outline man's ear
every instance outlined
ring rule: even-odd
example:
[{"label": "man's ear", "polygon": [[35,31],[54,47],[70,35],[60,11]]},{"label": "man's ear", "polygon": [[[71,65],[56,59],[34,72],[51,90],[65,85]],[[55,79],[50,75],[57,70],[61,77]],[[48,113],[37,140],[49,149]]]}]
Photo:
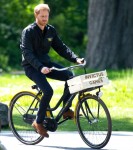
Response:
[{"label": "man's ear", "polygon": [[36,18],[37,17],[37,13],[34,13],[34,17]]}]

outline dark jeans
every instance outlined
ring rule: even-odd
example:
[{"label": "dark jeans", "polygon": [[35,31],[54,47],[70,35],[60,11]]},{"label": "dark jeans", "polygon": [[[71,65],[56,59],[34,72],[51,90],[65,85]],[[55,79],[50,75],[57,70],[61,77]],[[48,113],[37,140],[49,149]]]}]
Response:
[{"label": "dark jeans", "polygon": [[[34,82],[35,82],[38,87],[42,90],[43,94],[40,104],[36,119],[37,123],[42,123],[44,121],[46,113],[46,110],[49,105],[51,99],[53,95],[53,90],[51,86],[47,80],[47,77],[52,79],[61,80],[59,81],[64,81],[68,80],[71,75],[72,77],[72,73],[69,71],[68,70],[64,71],[57,71],[53,70],[53,71],[47,74],[44,74],[39,71],[38,71],[34,68],[31,66],[29,67],[24,67],[25,72],[26,76],[32,80]],[[48,65],[47,63],[47,67],[49,67],[49,68],[54,66],[55,67],[60,68],[64,68],[61,65],[51,62]],[[70,96],[70,92],[63,100],[63,104],[65,104]],[[64,91],[68,88],[68,86],[66,82],[65,84]]]}]

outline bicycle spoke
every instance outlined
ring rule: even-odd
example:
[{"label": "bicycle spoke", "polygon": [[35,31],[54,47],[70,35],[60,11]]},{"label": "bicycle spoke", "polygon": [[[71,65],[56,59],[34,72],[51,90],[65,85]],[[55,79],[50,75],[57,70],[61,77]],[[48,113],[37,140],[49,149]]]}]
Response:
[{"label": "bicycle spoke", "polygon": [[[26,113],[26,111],[20,105],[16,103],[15,108],[18,110],[19,113],[20,113],[21,115],[23,115],[20,110],[18,109],[18,107],[21,108],[23,110],[23,112],[25,112]],[[16,105],[18,105],[16,106]],[[17,106],[18,106],[18,107]]]}]

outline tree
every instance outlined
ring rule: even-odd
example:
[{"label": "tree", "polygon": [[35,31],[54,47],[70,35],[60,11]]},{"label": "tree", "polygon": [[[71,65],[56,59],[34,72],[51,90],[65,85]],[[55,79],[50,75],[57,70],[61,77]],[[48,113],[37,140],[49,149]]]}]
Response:
[{"label": "tree", "polygon": [[25,0],[21,1],[22,0],[11,0],[13,1],[7,0],[1,0],[0,3],[0,11],[1,9],[0,18],[0,59],[0,68],[5,69],[3,70],[8,70],[8,67],[17,68],[20,66],[21,62],[21,54],[19,46],[20,37],[22,29],[29,23],[33,21],[34,21],[33,12],[33,8],[38,2],[38,0],[29,1]]},{"label": "tree", "polygon": [[88,21],[89,19],[88,26],[88,34],[89,40],[86,53],[87,58],[87,64],[89,68],[96,69],[101,69],[110,68],[114,69],[129,68],[133,68],[133,10],[132,12],[133,6],[133,1],[131,0],[90,0],[89,2]]},{"label": "tree", "polygon": [[[83,0],[85,1],[79,0],[67,0],[63,1],[59,0],[45,0],[43,1],[49,5],[51,10],[50,14],[50,18],[49,22],[56,27],[57,31],[61,37],[61,38],[71,49],[75,51],[75,53],[79,55],[80,56],[84,57],[87,43],[87,20],[88,0]],[[59,58],[58,61],[64,63],[64,59],[62,62],[62,58],[57,55],[56,58],[60,57]],[[56,54],[53,53],[53,50],[52,53],[54,59]],[[65,63],[69,63],[67,62],[65,61]]]}]

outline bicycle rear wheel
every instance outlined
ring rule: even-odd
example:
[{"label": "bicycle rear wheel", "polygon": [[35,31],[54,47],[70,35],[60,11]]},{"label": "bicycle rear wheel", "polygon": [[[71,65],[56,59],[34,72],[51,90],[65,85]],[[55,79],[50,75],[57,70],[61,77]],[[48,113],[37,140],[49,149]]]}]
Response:
[{"label": "bicycle rear wheel", "polygon": [[35,119],[38,108],[38,107],[40,100],[37,96],[30,92],[24,91],[25,92],[21,92],[15,95],[11,102],[9,109],[9,124],[12,131],[16,138],[21,142],[28,145],[33,145],[38,143],[43,140],[44,137],[41,136],[37,133],[36,133],[34,129],[31,125],[34,120]]},{"label": "bicycle rear wheel", "polygon": [[78,129],[80,135],[83,140],[86,144],[92,148],[97,149],[103,148],[108,142],[110,138],[112,129],[112,124],[110,114],[105,104],[101,99],[94,95],[89,94],[81,99],[78,104],[76,110],[76,122]]}]

